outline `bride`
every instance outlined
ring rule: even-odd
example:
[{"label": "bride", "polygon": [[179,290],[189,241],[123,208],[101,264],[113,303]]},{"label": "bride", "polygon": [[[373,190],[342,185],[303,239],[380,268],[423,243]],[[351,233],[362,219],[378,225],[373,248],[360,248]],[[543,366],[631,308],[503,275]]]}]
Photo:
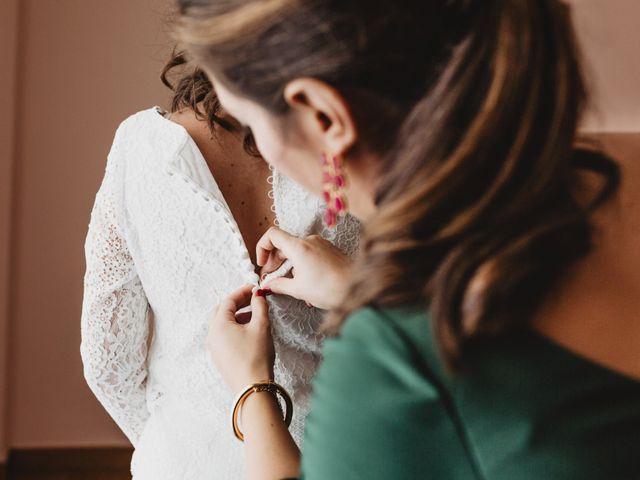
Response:
[{"label": "bride", "polygon": [[[350,255],[357,249],[359,224],[349,216],[339,216],[335,228],[328,228],[324,203],[258,159],[248,133],[220,109],[215,93],[201,70],[186,66],[184,57],[178,52],[164,69],[163,79],[175,92],[169,113],[156,107],[134,114],[119,126],[108,158],[105,176],[95,201],[86,242],[86,268],[82,320],[82,355],[86,380],[100,402],[133,444],[132,472],[135,480],[173,480],[236,479],[245,477],[242,446],[230,434],[228,406],[232,403],[231,393],[212,366],[205,348],[209,311],[231,292],[248,283],[259,285],[261,278],[254,256],[257,241],[272,224],[300,237],[317,233]],[[312,377],[320,359],[321,336],[317,331],[323,312],[285,296],[269,299],[277,355],[275,379],[293,393],[295,410],[291,431],[298,444],[302,435]],[[268,278],[287,274],[286,263]],[[172,84],[167,77],[178,69],[179,79]]]}]

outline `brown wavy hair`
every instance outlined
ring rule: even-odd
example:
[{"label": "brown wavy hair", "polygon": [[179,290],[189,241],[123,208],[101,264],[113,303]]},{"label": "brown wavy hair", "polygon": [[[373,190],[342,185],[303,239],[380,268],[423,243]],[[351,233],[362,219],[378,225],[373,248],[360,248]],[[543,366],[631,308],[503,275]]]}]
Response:
[{"label": "brown wavy hair", "polygon": [[[330,315],[329,325],[335,332],[350,313],[364,306],[383,307],[416,306],[430,310],[435,336],[447,366],[461,368],[466,349],[478,339],[495,336],[527,323],[573,265],[593,248],[590,213],[614,194],[620,181],[617,164],[595,150],[576,147],[577,127],[587,96],[568,8],[558,0],[230,0],[180,0],[179,37],[189,53],[227,85],[278,115],[288,111],[282,92],[288,82],[301,76],[318,78],[338,89],[351,107],[364,144],[383,158],[383,172],[376,196],[377,213],[366,225],[360,253],[344,303]],[[581,174],[585,170],[601,175],[603,188],[587,203],[577,200]]]},{"label": "brown wavy hair", "polygon": [[[212,84],[203,70],[188,59],[184,51],[174,49],[169,59],[163,68],[160,77],[163,84],[173,92],[169,108],[171,114],[184,109],[191,109],[199,120],[206,121],[213,134],[217,126],[231,132],[239,131],[237,124],[224,115],[224,112]],[[245,132],[243,140],[245,151],[253,156],[259,157],[260,155],[250,132]]]}]

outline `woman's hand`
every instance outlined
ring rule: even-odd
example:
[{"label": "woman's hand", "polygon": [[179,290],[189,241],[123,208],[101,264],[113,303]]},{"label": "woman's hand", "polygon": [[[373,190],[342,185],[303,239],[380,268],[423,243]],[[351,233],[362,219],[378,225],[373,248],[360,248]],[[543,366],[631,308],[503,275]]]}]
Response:
[{"label": "woman's hand", "polygon": [[[244,387],[257,382],[273,378],[273,368],[275,357],[273,342],[270,331],[267,301],[257,292],[252,295],[252,286],[248,285],[238,290],[217,307],[211,318],[207,346],[214,362],[234,394],[238,394]],[[247,398],[242,408],[242,429],[244,433],[248,475],[253,479],[289,478],[297,475],[300,467],[300,453],[283,420],[279,405],[271,393],[257,392]],[[252,310],[250,314],[238,314],[238,311],[250,304]]]},{"label": "woman's hand", "polygon": [[263,288],[269,289],[275,293],[287,295],[297,298],[319,308],[329,309],[339,304],[345,292],[352,263],[351,259],[328,241],[318,235],[314,235],[304,238],[295,237],[273,226],[262,236],[257,245],[257,263],[266,271],[274,271],[286,258],[293,264],[292,278],[281,277],[268,282]]},{"label": "woman's hand", "polygon": [[[264,297],[257,294],[252,294],[252,286],[248,285],[235,292],[216,308],[211,318],[209,331],[207,339],[207,348],[216,366],[231,389],[236,394],[249,384],[273,378],[273,367],[275,359],[275,354],[268,313],[268,306]],[[252,310],[250,314],[237,314],[238,311],[250,304]]]}]

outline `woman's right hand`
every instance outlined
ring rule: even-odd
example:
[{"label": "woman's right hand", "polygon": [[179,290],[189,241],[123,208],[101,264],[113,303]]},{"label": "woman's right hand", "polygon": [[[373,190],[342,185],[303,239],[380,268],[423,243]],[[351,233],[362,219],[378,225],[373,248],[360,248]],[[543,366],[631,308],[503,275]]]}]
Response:
[{"label": "woman's right hand", "polygon": [[327,309],[333,308],[341,302],[346,289],[353,260],[328,241],[317,235],[300,238],[291,235],[273,226],[262,236],[257,245],[257,263],[267,272],[275,270],[284,261],[288,259],[293,266],[291,278],[283,277],[271,280],[262,289],[270,289],[273,293],[287,295],[304,301],[318,308]]}]

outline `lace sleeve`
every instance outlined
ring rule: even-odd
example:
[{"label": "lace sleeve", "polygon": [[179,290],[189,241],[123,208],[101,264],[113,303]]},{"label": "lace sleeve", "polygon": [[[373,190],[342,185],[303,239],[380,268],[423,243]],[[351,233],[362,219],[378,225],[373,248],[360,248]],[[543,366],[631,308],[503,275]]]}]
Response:
[{"label": "lace sleeve", "polygon": [[148,303],[127,245],[123,230],[122,185],[122,171],[116,160],[119,155],[112,149],[103,182],[95,200],[85,246],[86,267],[81,325],[82,338],[81,349],[85,379],[94,394],[132,443],[136,444],[149,414],[147,409],[145,390],[147,371],[146,362],[149,327],[148,316]]}]

